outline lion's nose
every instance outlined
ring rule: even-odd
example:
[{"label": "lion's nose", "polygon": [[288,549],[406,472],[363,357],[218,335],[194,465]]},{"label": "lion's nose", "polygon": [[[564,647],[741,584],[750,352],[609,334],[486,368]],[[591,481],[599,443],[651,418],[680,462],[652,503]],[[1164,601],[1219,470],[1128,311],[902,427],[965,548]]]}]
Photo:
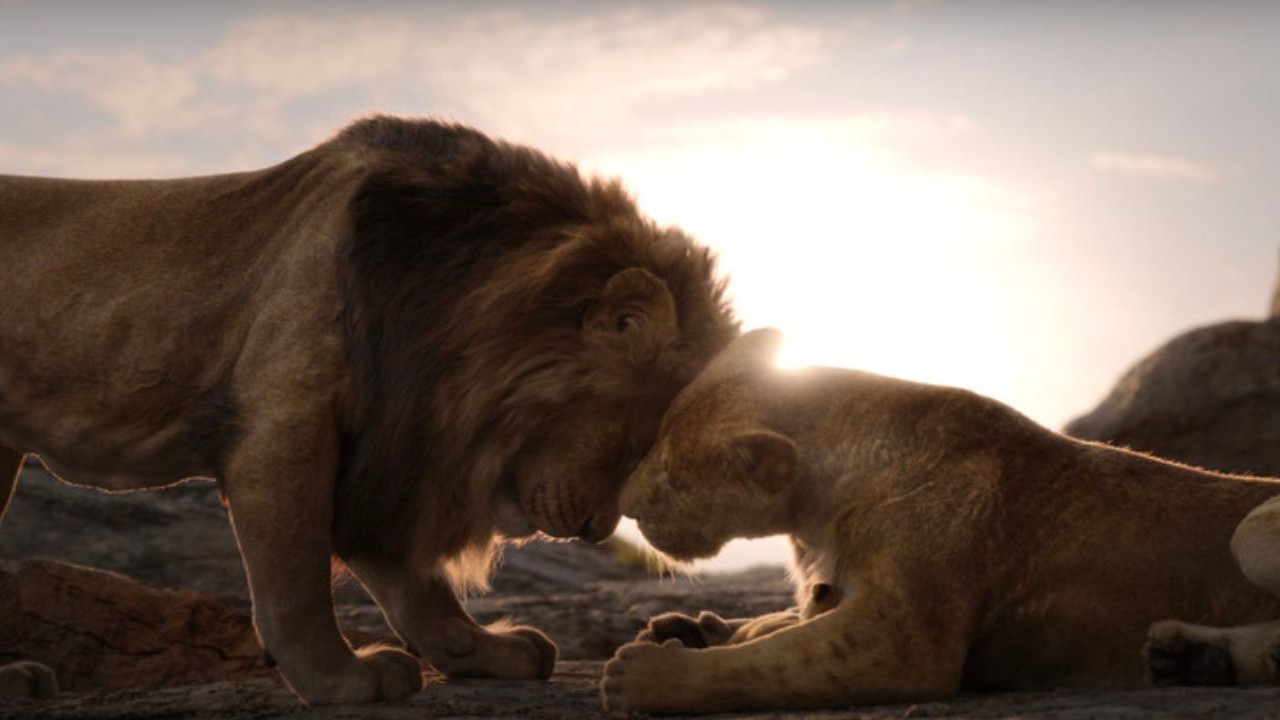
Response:
[{"label": "lion's nose", "polygon": [[578,538],[591,543],[599,543],[611,536],[616,528],[619,519],[616,515],[611,518],[607,518],[600,515],[595,515],[587,521],[578,533]]}]

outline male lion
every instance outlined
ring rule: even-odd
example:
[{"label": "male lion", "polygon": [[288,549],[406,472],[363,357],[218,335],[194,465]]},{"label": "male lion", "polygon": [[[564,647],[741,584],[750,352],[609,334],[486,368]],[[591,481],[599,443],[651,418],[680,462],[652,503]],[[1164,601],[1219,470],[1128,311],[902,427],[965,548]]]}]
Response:
[{"label": "male lion", "polygon": [[[1051,433],[997,402],[963,391],[837,369],[786,372],[769,366],[781,337],[774,331],[757,331],[737,339],[671,404],[653,449],[624,486],[620,505],[658,549],[684,560],[711,555],[729,538],[791,533],[801,588],[816,588],[809,611],[769,616],[753,635],[712,615],[657,617],[640,640],[622,647],[606,667],[602,690],[607,707],[656,712],[708,712],[817,707],[937,699],[965,690],[1134,685],[1144,681],[1143,642],[1153,621],[1176,616],[1217,624],[1257,621],[1280,614],[1280,598],[1253,587],[1232,561],[1228,546],[1234,530],[1251,509],[1280,491],[1280,482],[1213,473]],[[1280,542],[1272,541],[1271,568],[1280,560]]]},{"label": "male lion", "polygon": [[[330,587],[331,556],[339,557],[370,591],[409,650],[446,674],[541,679],[551,674],[556,647],[537,630],[521,627],[492,632],[477,626],[460,605],[455,590],[488,571],[492,539],[533,533],[601,540],[616,527],[618,486],[651,442],[662,412],[681,387],[737,332],[708,254],[679,232],[644,220],[618,184],[583,180],[573,167],[453,124],[380,117],[353,124],[330,141],[274,167],[249,173],[158,181],[82,181],[0,176],[0,445],[0,498],[7,502],[24,453],[36,453],[61,478],[110,491],[161,487],[190,476],[216,477],[226,498],[247,571],[258,634],[288,684],[308,703],[351,703],[404,698],[422,686],[419,659],[394,648],[353,652],[335,622]],[[33,686],[48,687],[28,666],[15,668]]]}]

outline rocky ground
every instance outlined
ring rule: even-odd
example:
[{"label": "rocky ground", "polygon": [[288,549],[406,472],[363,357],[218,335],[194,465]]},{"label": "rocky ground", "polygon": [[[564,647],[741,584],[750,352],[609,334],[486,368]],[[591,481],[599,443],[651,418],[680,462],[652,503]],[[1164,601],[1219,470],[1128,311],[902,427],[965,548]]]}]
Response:
[{"label": "rocky ground", "polygon": [[[470,718],[481,717],[590,718],[602,715],[596,690],[603,660],[659,612],[711,610],[726,616],[756,615],[789,606],[791,594],[781,567],[697,578],[659,579],[617,561],[617,548],[569,543],[534,543],[507,551],[490,594],[469,600],[470,611],[485,622],[507,617],[544,628],[561,647],[562,663],[550,682],[445,681],[439,678],[405,704],[303,709],[263,663],[249,618],[246,586],[226,515],[211,484],[195,483],[163,492],[112,496],[62,485],[31,463],[0,531],[0,663],[21,658],[40,660],[58,669],[64,692],[50,701],[0,700],[0,720],[4,718],[396,718]],[[1072,435],[1111,442],[1222,470],[1280,476],[1280,291],[1278,287],[1270,319],[1202,327],[1174,339],[1134,366],[1098,408],[1067,427]],[[998,694],[958,698],[953,701],[802,715],[814,718],[1011,718],[1073,720],[1088,718],[1270,718],[1280,715],[1280,687]],[[356,643],[391,637],[376,608],[354,583],[337,587],[339,619]]]}]

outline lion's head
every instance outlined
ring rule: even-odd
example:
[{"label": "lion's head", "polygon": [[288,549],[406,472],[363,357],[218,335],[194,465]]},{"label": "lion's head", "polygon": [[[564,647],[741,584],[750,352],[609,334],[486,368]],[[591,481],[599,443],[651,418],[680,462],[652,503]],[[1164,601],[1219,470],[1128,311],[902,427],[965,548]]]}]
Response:
[{"label": "lion's head", "polygon": [[584,181],[575,169],[530,149],[496,142],[466,127],[377,117],[348,128],[332,144],[370,164],[369,176],[351,201],[351,238],[344,267],[349,295],[346,319],[354,373],[335,528],[339,554],[370,551],[447,557],[488,544],[495,530],[512,537],[538,531],[557,537],[604,538],[616,526],[618,487],[650,445],[665,408],[685,384],[738,333],[708,252],[677,230],[658,227],[642,216],[616,182]]},{"label": "lion's head", "polygon": [[769,371],[782,337],[774,330],[756,330],[735,340],[677,397],[666,414],[655,444],[624,485],[621,501],[622,513],[636,519],[643,534],[657,549],[677,559],[688,560],[712,556],[730,539],[774,534],[787,510],[786,495],[796,468],[798,452],[792,440],[763,426],[759,377]]}]

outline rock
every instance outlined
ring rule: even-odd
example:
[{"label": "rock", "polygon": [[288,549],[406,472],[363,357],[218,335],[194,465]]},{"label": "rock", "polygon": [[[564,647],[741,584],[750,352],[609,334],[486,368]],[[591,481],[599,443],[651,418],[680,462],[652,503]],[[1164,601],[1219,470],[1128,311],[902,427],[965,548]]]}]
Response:
[{"label": "rock", "polygon": [[[191,590],[154,588],[117,574],[48,560],[32,560],[10,571],[0,569],[0,663],[23,659],[40,661],[56,669],[62,690],[69,692],[152,688],[275,677],[261,661],[262,654],[247,609]],[[785,577],[779,568],[725,576],[710,576],[703,580],[599,581],[569,593],[486,597],[471,600],[471,610],[484,622],[510,617],[539,624],[558,642],[565,660],[608,658],[617,646],[632,639],[651,615],[674,610],[694,613],[707,608],[729,617],[763,614],[783,607],[791,600]],[[394,640],[373,605],[346,605],[342,618],[343,630],[355,645]]]},{"label": "rock", "polygon": [[74,692],[105,689],[147,688],[268,677],[274,674],[263,665],[261,651],[247,611],[193,591],[152,588],[108,572],[39,559],[24,564],[13,572],[0,570],[0,664],[22,659],[39,661],[56,669],[61,689]]},{"label": "rock", "polygon": [[[151,584],[166,587],[187,587],[244,604],[249,596],[236,540],[214,483],[197,480],[161,491],[109,493],[68,485],[56,480],[36,461],[29,461],[0,530],[0,559],[47,557],[118,572]],[[610,547],[576,542],[532,542],[507,548],[491,586],[495,593],[548,593],[577,589],[592,581],[642,579],[645,572],[616,563]],[[359,604],[370,602],[356,583],[341,584],[340,601]]]},{"label": "rock", "polygon": [[194,481],[161,491],[110,493],[61,483],[48,474],[38,462],[29,459],[0,530],[0,557],[10,560],[44,557],[118,572],[157,586],[191,588],[244,603],[248,593],[238,548],[215,485],[207,481]]},{"label": "rock", "polygon": [[[238,608],[248,623],[247,589],[234,536],[213,483],[194,482],[159,492],[112,494],[61,484],[40,467],[28,464],[0,531],[0,556],[9,561],[43,557],[110,570],[159,587],[188,588],[214,596],[227,607]],[[532,542],[505,549],[489,593],[468,599],[467,608],[484,624],[506,618],[543,628],[560,646],[562,658],[570,660],[606,659],[618,645],[633,638],[652,614],[675,610],[695,613],[707,608],[733,618],[770,612],[790,605],[790,590],[782,568],[765,569],[743,575],[646,581],[646,572],[616,562],[612,547],[575,542]],[[352,578],[337,586],[338,615],[354,643],[393,638],[378,609]]]},{"label": "rock", "polygon": [[1107,398],[1093,411],[1067,425],[1065,433],[1084,439],[1101,441],[1216,470],[1280,477],[1280,316],[1258,322],[1236,321],[1195,329],[1168,342],[1125,373]]}]

